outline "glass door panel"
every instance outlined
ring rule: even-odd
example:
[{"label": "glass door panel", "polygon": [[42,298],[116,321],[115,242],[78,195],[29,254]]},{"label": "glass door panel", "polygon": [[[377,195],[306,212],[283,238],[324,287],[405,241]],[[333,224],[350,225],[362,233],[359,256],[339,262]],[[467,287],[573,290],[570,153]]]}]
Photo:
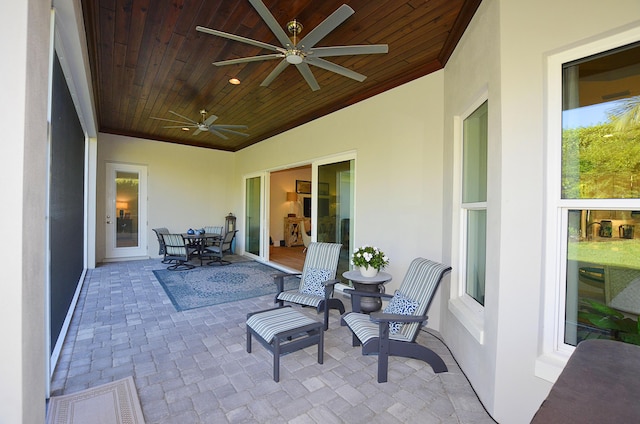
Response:
[{"label": "glass door panel", "polygon": [[146,167],[142,166],[126,164],[108,163],[106,167],[106,182],[107,192],[105,218],[106,249],[105,254],[106,258],[119,258],[144,256],[148,255],[146,243],[146,178],[147,172]]},{"label": "glass door panel", "polygon": [[116,223],[116,248],[127,247],[138,247],[139,209],[139,197],[138,193],[139,181],[138,174],[134,172],[130,172],[116,171]]},{"label": "glass door panel", "polygon": [[252,254],[259,256],[260,254],[261,236],[260,221],[261,197],[261,177],[254,177],[246,179],[246,201],[245,234],[245,251]]},{"label": "glass door panel", "polygon": [[337,278],[341,278],[342,273],[349,270],[350,264],[349,254],[352,250],[351,237],[353,226],[353,203],[354,185],[353,181],[354,167],[354,159],[318,166],[316,191],[317,195],[316,228],[316,240],[322,242],[343,243],[338,268]]}]

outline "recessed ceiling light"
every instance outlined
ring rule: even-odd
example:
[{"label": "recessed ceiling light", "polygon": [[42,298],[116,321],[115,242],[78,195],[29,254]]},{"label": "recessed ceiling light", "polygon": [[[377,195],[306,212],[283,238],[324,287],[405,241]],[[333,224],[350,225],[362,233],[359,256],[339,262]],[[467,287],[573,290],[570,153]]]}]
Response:
[{"label": "recessed ceiling light", "polygon": [[231,78],[230,80],[229,78],[229,83],[233,85],[239,85],[241,83],[239,79],[235,78]]},{"label": "recessed ceiling light", "polygon": [[184,131],[189,131],[190,129],[186,127],[182,127],[181,130]]}]

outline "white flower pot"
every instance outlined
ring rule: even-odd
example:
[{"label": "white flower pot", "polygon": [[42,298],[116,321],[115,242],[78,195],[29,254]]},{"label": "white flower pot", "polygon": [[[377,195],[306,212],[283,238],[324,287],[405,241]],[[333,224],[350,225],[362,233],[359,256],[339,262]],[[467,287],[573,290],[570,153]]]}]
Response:
[{"label": "white flower pot", "polygon": [[379,270],[373,267],[359,267],[360,272],[363,277],[370,277],[368,278],[374,277],[378,274]]}]

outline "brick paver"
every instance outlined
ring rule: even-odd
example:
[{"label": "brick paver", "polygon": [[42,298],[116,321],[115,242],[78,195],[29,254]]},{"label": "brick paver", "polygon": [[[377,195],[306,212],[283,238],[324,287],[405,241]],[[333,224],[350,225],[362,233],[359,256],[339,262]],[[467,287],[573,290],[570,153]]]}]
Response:
[{"label": "brick paver", "polygon": [[[272,378],[272,355],[257,343],[250,355],[245,349],[245,322],[247,313],[273,307],[273,295],[181,312],[176,311],[152,272],[165,266],[157,259],[103,264],[88,272],[51,384],[52,395],[67,394],[130,376],[134,378],[147,423],[319,423],[387,423],[418,422],[451,423],[493,423],[448,351],[436,338],[422,331],[418,340],[438,352],[447,364],[450,372],[435,375],[427,364],[411,359],[389,358],[389,383],[377,384],[377,358],[361,356],[360,348],[351,347],[351,334],[346,327],[341,327],[336,310],[331,312],[329,331],[325,333],[324,364],[317,364],[317,350],[315,346],[281,357],[281,381],[276,384]],[[312,308],[297,308],[314,319],[321,320]]]}]

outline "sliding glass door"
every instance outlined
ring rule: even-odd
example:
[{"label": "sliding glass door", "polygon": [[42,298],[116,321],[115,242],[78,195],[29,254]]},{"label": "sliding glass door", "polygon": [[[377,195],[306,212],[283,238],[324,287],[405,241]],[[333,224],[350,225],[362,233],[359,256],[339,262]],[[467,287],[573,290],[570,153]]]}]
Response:
[{"label": "sliding glass door", "polygon": [[341,277],[342,273],[349,270],[349,253],[354,249],[351,242],[353,231],[354,187],[355,159],[348,159],[317,165],[316,182],[313,195],[316,213],[315,212],[316,222],[313,226],[316,230],[316,241],[323,242],[342,243],[342,248],[338,268],[337,278]]},{"label": "sliding glass door", "polygon": [[262,186],[261,181],[261,177],[246,178],[246,186],[245,190],[246,194],[245,202],[246,206],[245,211],[245,252],[258,256],[260,256],[261,234],[261,192]]},{"label": "sliding glass door", "polygon": [[[312,240],[320,242],[342,243],[342,251],[339,262],[337,278],[341,277],[342,273],[349,270],[349,254],[353,249],[352,245],[354,222],[354,190],[355,160],[353,155],[344,155],[339,157],[327,158],[311,164],[311,203],[310,214],[311,218]],[[268,218],[270,184],[265,175],[245,176],[244,253],[268,260],[269,250],[269,235],[273,228],[268,228],[269,216]]]}]

